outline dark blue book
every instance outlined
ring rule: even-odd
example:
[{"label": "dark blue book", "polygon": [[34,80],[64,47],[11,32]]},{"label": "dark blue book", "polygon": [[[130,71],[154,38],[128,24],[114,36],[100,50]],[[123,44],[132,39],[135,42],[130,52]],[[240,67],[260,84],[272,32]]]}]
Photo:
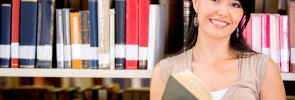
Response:
[{"label": "dark blue book", "polygon": [[52,46],[53,42],[53,22],[54,8],[55,0],[39,0],[38,3],[38,19],[37,40],[37,57],[36,68],[52,68],[52,54],[53,50]]},{"label": "dark blue book", "polygon": [[90,40],[90,47],[95,49],[92,50],[96,50],[93,52],[95,53],[94,57],[95,58],[90,61],[90,68],[93,69],[98,69],[99,67],[98,62],[99,64],[98,59],[98,51],[97,53],[98,49],[98,11],[97,0],[90,0],[88,1],[89,13],[89,24]]},{"label": "dark blue book", "polygon": [[35,68],[36,49],[37,27],[37,0],[21,0],[21,5],[20,24],[20,36],[19,57],[20,63],[19,61],[20,67],[21,68]]},{"label": "dark blue book", "polygon": [[116,11],[115,18],[115,69],[125,69],[125,61],[126,57],[125,53],[126,43],[126,0],[115,0],[115,13]]},{"label": "dark blue book", "polygon": [[1,11],[0,14],[1,14],[0,21],[0,68],[9,68],[10,58],[10,44],[11,40],[10,42],[11,34],[11,4],[1,4],[0,11]]}]

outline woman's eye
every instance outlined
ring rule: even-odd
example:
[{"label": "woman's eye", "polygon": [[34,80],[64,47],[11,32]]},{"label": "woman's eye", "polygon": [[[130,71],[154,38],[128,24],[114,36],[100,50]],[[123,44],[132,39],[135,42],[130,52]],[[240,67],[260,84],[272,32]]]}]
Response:
[{"label": "woman's eye", "polygon": [[237,3],[232,3],[233,8],[234,7],[239,8],[242,7]]},{"label": "woman's eye", "polygon": [[216,2],[220,1],[218,0],[212,0],[210,1]]}]

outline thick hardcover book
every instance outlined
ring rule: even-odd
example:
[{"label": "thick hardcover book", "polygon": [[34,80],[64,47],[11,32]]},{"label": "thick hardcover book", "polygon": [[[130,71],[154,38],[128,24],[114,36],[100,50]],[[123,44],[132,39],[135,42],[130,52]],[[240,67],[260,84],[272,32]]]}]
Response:
[{"label": "thick hardcover book", "polygon": [[53,33],[54,21],[53,23],[55,8],[55,0],[39,0],[38,5],[38,20],[37,39],[37,55],[36,68],[52,68],[52,60],[53,44]]},{"label": "thick hardcover book", "polygon": [[209,91],[205,86],[203,82],[199,79],[191,72],[187,70],[185,70],[185,71],[174,74],[172,74],[169,78],[163,94],[162,100],[213,100],[213,99]]},{"label": "thick hardcover book", "polygon": [[62,14],[63,16],[62,9],[56,9],[56,48],[57,66],[55,67],[60,68],[61,68],[61,69],[65,67],[64,64],[64,50],[63,45],[64,47],[63,40],[63,21]]},{"label": "thick hardcover book", "polygon": [[37,13],[38,15],[37,6],[37,0],[21,0],[21,5],[20,24],[20,34],[19,59],[20,62],[19,63],[21,68],[35,68],[36,51],[37,29]]},{"label": "thick hardcover book", "polygon": [[80,20],[79,13],[77,12],[73,12],[71,13],[70,14],[70,23],[71,35],[70,33],[71,37],[71,45],[72,61],[72,69],[80,69],[82,68],[81,51],[81,41],[80,24]]},{"label": "thick hardcover book", "polygon": [[90,0],[88,1],[89,15],[89,24],[90,40],[90,45],[92,49],[94,49],[93,53],[94,58],[92,60],[91,58],[90,64],[90,68],[93,69],[98,69],[98,13],[97,0]]},{"label": "thick hardcover book", "polygon": [[262,33],[261,37],[262,51],[262,53],[270,56],[271,55],[270,44],[270,15],[266,14],[263,14],[262,17],[262,27],[261,31],[262,29],[261,35]]},{"label": "thick hardcover book", "polygon": [[261,34],[262,36],[261,32],[263,30],[261,30],[262,28],[261,23],[262,19],[261,14],[251,14],[252,20],[252,49],[257,52],[261,53],[262,52],[261,43]]},{"label": "thick hardcover book", "polygon": [[156,63],[157,63],[162,59],[164,58],[165,37],[166,21],[167,15],[166,13],[167,11],[165,6],[152,4],[153,5],[150,5],[149,25],[148,44],[148,70],[153,70],[154,67]]},{"label": "thick hardcover book", "polygon": [[10,47],[11,40],[10,42],[11,34],[11,4],[1,4],[1,10],[0,14],[1,12],[0,25],[0,68],[9,68],[10,62],[10,49],[11,45]]},{"label": "thick hardcover book", "polygon": [[189,34],[190,23],[192,19],[193,20],[191,16],[192,16],[192,12],[194,11],[193,8],[192,0],[183,0],[183,23],[184,27],[183,25],[184,31],[184,42],[185,42]]},{"label": "thick hardcover book", "polygon": [[11,20],[12,24],[11,31],[11,68],[19,68],[19,42],[20,26],[20,0],[13,0],[12,3],[12,13]]},{"label": "thick hardcover book", "polygon": [[295,0],[288,0],[288,8],[289,24],[290,40],[291,51],[291,55],[290,60],[291,61],[290,72],[295,72]]},{"label": "thick hardcover book", "polygon": [[71,43],[70,22],[70,10],[68,9],[63,9],[63,20],[62,18],[63,22],[63,40],[64,46],[63,44],[64,48],[63,46],[64,50],[64,65],[65,67],[63,68],[70,69],[72,68],[72,54]]},{"label": "thick hardcover book", "polygon": [[99,0],[98,3],[98,27],[99,31],[98,35],[99,45],[99,69],[110,69],[110,60],[109,53],[110,55],[110,50],[109,43],[110,45],[109,38],[109,5],[110,7],[109,3],[111,3],[107,0]]},{"label": "thick hardcover book", "polygon": [[149,20],[149,14],[150,0],[139,0],[139,31],[139,36],[138,43],[139,47],[138,52],[139,50],[138,63],[138,69],[147,69],[148,59],[148,42]]},{"label": "thick hardcover book", "polygon": [[110,69],[113,70],[115,69],[115,9],[110,9]]},{"label": "thick hardcover book", "polygon": [[115,0],[115,33],[115,69],[125,69],[126,50],[126,0]]},{"label": "thick hardcover book", "polygon": [[80,18],[80,24],[81,40],[81,52],[82,64],[82,68],[87,69],[91,68],[90,67],[90,59],[94,58],[91,56],[94,55],[92,51],[93,51],[90,47],[90,42],[89,35],[90,37],[89,30],[89,22],[88,24],[89,20],[88,11],[81,11],[79,12]]},{"label": "thick hardcover book", "polygon": [[280,43],[281,59],[280,63],[281,67],[281,72],[287,72],[291,71],[289,69],[289,65],[290,61],[289,63],[290,52],[289,31],[288,20],[288,16],[282,15],[280,17],[279,27]]},{"label": "thick hardcover book", "polygon": [[138,32],[139,34],[138,23],[139,16],[138,8],[139,4],[138,3],[139,0],[126,0],[126,35],[126,69],[131,70],[129,69],[135,70],[133,69],[138,69]]},{"label": "thick hardcover book", "polygon": [[277,14],[271,14],[269,15],[270,19],[270,24],[269,22],[270,30],[270,43],[271,57],[278,66],[279,70],[280,68],[280,55],[281,57],[280,51],[281,53],[280,48],[280,44],[279,29],[279,15]]}]

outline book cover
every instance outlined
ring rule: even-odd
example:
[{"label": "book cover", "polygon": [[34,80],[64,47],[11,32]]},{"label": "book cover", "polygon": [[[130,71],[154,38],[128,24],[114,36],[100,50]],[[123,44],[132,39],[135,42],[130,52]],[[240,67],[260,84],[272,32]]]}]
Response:
[{"label": "book cover", "polygon": [[55,0],[39,0],[38,5],[38,18],[37,40],[37,55],[36,68],[52,68],[52,62],[53,42],[53,33],[54,21],[53,23],[55,4]]},{"label": "book cover", "polygon": [[[151,4],[150,7],[149,22],[148,47],[148,65],[147,69],[149,70],[153,70],[154,67],[156,63],[157,63],[162,59],[164,58],[165,37],[166,25],[167,11],[165,7],[165,6],[153,4]],[[159,16],[163,16],[164,17],[159,17]]]},{"label": "book cover", "polygon": [[12,23],[11,32],[11,68],[19,68],[19,42],[20,26],[20,1],[22,0],[13,0],[12,3],[12,10],[11,25]]},{"label": "book cover", "polygon": [[126,0],[115,0],[115,33],[115,69],[125,69],[126,51]]},{"label": "book cover", "polygon": [[185,70],[185,71],[174,74],[172,74],[169,78],[163,94],[162,99],[163,100],[213,100],[211,95],[209,91],[205,86],[203,82],[200,80],[188,70]]},{"label": "book cover", "polygon": [[289,60],[290,54],[289,34],[288,17],[289,16],[281,15],[280,18],[279,27],[280,43],[281,59],[280,63],[281,69],[280,67],[281,72],[287,72],[291,71],[289,69],[289,62],[290,64]]},{"label": "book cover", "polygon": [[82,68],[81,51],[81,41],[80,24],[80,20],[79,13],[77,12],[71,12],[70,15],[70,23],[71,35],[70,33],[71,41],[71,45],[72,61],[72,69],[80,69]]},{"label": "book cover", "polygon": [[261,53],[262,51],[261,43],[261,39],[262,33],[261,35],[262,28],[261,24],[262,20],[261,14],[251,14],[252,20],[252,49],[257,52]]},{"label": "book cover", "polygon": [[70,22],[70,10],[65,8],[64,10],[63,8],[63,40],[64,46],[63,44],[64,48],[64,64],[66,69],[71,69],[72,67],[72,52],[71,43]]},{"label": "book cover", "polygon": [[89,15],[89,24],[90,40],[90,44],[91,48],[95,51],[92,51],[93,53],[94,58],[92,60],[91,58],[90,64],[90,68],[93,69],[98,69],[98,13],[97,0],[90,0],[88,1]]},{"label": "book cover", "polygon": [[63,69],[65,67],[64,64],[64,51],[63,44],[64,46],[63,39],[63,14],[62,9],[56,9],[56,52],[57,68],[59,68]]},{"label": "book cover", "polygon": [[10,50],[11,44],[10,46],[11,40],[11,12],[11,4],[7,4],[5,3],[1,4],[0,2],[1,6],[0,13],[1,13],[0,24],[0,55],[0,68],[9,68],[10,62]]},{"label": "book cover", "polygon": [[139,31],[139,36],[138,43],[139,47],[138,52],[139,52],[138,59],[138,69],[145,70],[147,69],[148,59],[148,42],[149,20],[149,15],[150,11],[149,10],[150,4],[150,0],[139,0]]},{"label": "book cover", "polygon": [[82,64],[82,68],[87,69],[91,68],[90,67],[90,60],[94,58],[93,57],[92,55],[94,55],[92,51],[93,51],[91,47],[90,46],[90,42],[89,25],[89,12],[87,11],[81,11],[79,12],[80,20],[80,24],[81,40],[81,54]]},{"label": "book cover", "polygon": [[270,43],[271,57],[278,66],[279,70],[280,68],[280,55],[281,57],[280,51],[281,53],[280,48],[280,44],[279,25],[280,25],[279,20],[280,22],[279,17],[279,15],[277,14],[271,14],[269,15],[270,19],[269,27],[270,29]]},{"label": "book cover", "polygon": [[115,9],[110,9],[110,69],[113,70],[115,69]]},{"label": "book cover", "polygon": [[134,70],[138,69],[138,34],[139,30],[138,25],[139,16],[138,11],[139,3],[138,5],[139,0],[126,0],[126,69],[130,70]]},{"label": "book cover", "polygon": [[109,10],[110,6],[109,3],[111,3],[107,0],[99,0],[98,3],[98,27],[99,31],[98,35],[99,51],[99,69],[110,69],[110,58],[109,53],[110,55],[110,50],[109,43],[110,45],[109,26]]},{"label": "book cover", "polygon": [[37,0],[21,0],[21,4],[20,25],[20,35],[19,58],[19,62],[20,68],[35,68],[36,51],[37,33],[37,18],[38,14],[37,5]]},{"label": "book cover", "polygon": [[288,0],[288,11],[289,25],[290,39],[291,53],[290,62],[291,60],[290,72],[295,72],[295,22],[294,24],[295,20],[295,1],[293,0]]},{"label": "book cover", "polygon": [[261,38],[262,52],[263,54],[271,56],[270,43],[270,15],[268,14],[263,14],[262,17],[262,21],[261,26],[262,24],[261,35],[262,33]]}]

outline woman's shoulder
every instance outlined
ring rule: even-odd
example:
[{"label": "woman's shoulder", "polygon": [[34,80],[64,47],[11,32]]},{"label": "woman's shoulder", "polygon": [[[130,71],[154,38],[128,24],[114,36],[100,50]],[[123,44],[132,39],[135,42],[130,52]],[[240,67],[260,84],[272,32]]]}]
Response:
[{"label": "woman's shoulder", "polygon": [[165,57],[167,58],[161,60],[160,62],[161,66],[163,63],[167,63],[173,65],[175,65],[175,63],[181,63],[185,61],[186,62],[192,55],[192,54],[191,50],[188,50],[179,54],[173,55],[169,57]]}]

